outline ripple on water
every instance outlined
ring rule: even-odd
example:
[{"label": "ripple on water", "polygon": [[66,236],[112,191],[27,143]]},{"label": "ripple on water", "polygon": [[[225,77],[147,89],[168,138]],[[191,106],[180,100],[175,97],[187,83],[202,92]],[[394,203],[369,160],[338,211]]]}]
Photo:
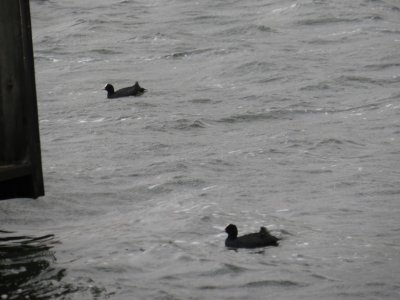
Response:
[{"label": "ripple on water", "polygon": [[192,120],[184,118],[175,120],[171,121],[168,121],[161,123],[154,124],[146,126],[146,129],[154,130],[155,131],[168,132],[172,130],[187,131],[201,129],[207,127],[206,123],[200,120]]},{"label": "ripple on water", "polygon": [[103,288],[95,285],[93,281],[89,278],[83,278],[75,279],[72,284],[67,277],[67,270],[58,264],[54,248],[59,242],[54,235],[35,236],[17,235],[12,232],[0,231],[0,295],[2,299],[45,299],[56,298],[77,293],[88,293],[94,295],[105,295],[107,291]]}]

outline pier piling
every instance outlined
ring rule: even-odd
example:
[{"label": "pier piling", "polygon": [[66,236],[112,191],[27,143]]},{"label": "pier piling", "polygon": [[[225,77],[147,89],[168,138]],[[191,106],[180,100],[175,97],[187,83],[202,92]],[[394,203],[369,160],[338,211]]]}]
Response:
[{"label": "pier piling", "polygon": [[42,169],[36,91],[30,15],[29,0],[0,0],[0,7],[0,199],[19,198],[23,197],[34,198],[44,195],[44,190]]}]

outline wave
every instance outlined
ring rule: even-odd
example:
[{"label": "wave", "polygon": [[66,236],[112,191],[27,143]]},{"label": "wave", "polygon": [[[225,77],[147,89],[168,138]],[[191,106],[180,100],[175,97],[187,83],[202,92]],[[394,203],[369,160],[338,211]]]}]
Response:
[{"label": "wave", "polygon": [[328,25],[336,23],[350,23],[357,22],[360,20],[357,18],[349,18],[329,17],[320,17],[322,18],[318,18],[308,19],[302,20],[297,22],[298,25],[304,25],[308,26],[315,25]]},{"label": "wave", "polygon": [[106,290],[93,284],[93,280],[89,278],[78,278],[74,279],[74,283],[69,282],[67,278],[67,269],[61,267],[57,263],[56,253],[53,249],[55,245],[60,243],[53,234],[37,236],[16,235],[12,232],[0,230],[0,294],[3,299],[63,299],[69,295],[78,293],[81,294],[90,294],[94,297],[106,294]]},{"label": "wave", "polygon": [[251,122],[269,120],[277,120],[277,119],[281,120],[285,119],[286,120],[292,120],[296,115],[313,114],[319,114],[329,112],[324,109],[309,109],[305,107],[303,108],[295,108],[289,107],[284,109],[275,109],[270,111],[256,112],[250,112],[239,114],[235,114],[231,116],[222,118],[216,122],[227,123],[232,123]]},{"label": "wave", "polygon": [[55,296],[64,292],[64,287],[60,283],[65,275],[66,270],[55,266],[56,259],[55,253],[52,249],[54,244],[57,243],[53,235],[48,235],[36,237],[12,235],[8,234],[0,236],[0,272],[1,276],[0,285],[0,295],[6,295],[7,299],[26,299],[31,298],[40,299],[45,295],[51,295]]},{"label": "wave", "polygon": [[314,84],[305,86],[300,88],[300,90],[305,91],[324,91],[332,89],[332,86],[328,84],[330,83],[323,81],[325,82],[321,82]]},{"label": "wave", "polygon": [[188,101],[195,104],[206,104],[213,103],[214,101],[208,98],[196,98]]},{"label": "wave", "polygon": [[164,123],[159,123],[146,126],[145,129],[157,131],[166,132],[172,130],[178,130],[182,131],[195,130],[205,128],[207,127],[206,123],[200,120],[192,120],[184,118],[176,120],[163,122]]},{"label": "wave", "polygon": [[[321,107],[307,107],[307,103],[292,105],[285,108],[278,108],[267,111],[255,112],[249,112],[238,114],[236,114],[216,120],[217,123],[231,123],[229,124],[274,120],[291,120],[300,115],[319,114],[330,114],[351,112],[352,113],[376,110],[390,100],[395,99],[395,97],[390,97],[392,98],[384,99],[378,103],[370,103],[354,107],[339,107],[335,108],[329,107],[325,108]],[[303,87],[304,90],[325,89],[331,88],[325,83],[321,83],[319,84]]]},{"label": "wave", "polygon": [[277,33],[277,30],[271,27],[265,25],[261,25],[251,24],[252,25],[238,26],[233,26],[229,28],[221,30],[215,33],[213,33],[217,36],[225,37],[229,37],[239,35],[249,35],[260,34]]},{"label": "wave", "polygon": [[259,112],[261,113],[256,112],[252,113],[250,112],[242,114],[237,114],[227,117],[222,118],[217,122],[226,123],[233,123],[250,122],[275,119],[280,119],[285,118],[290,119],[290,113],[286,111],[272,111],[270,112]]},{"label": "wave", "polygon": [[371,64],[367,65],[363,68],[370,69],[376,71],[384,70],[390,68],[398,68],[400,67],[400,63],[398,63],[392,62],[394,63],[389,63]]},{"label": "wave", "polygon": [[326,149],[326,151],[339,151],[343,150],[358,149],[363,148],[367,145],[351,140],[343,140],[336,138],[326,138],[319,141],[317,142],[307,148],[308,151],[313,151],[317,150]]},{"label": "wave", "polygon": [[171,128],[181,130],[187,130],[204,128],[206,127],[205,123],[199,120],[194,120],[194,121],[186,119],[180,119],[176,121],[174,126]]},{"label": "wave", "polygon": [[182,51],[177,52],[170,54],[164,56],[164,58],[169,59],[179,59],[186,58],[191,56],[200,54],[207,53],[214,50],[215,49],[209,48],[205,48],[207,49],[197,49]]},{"label": "wave", "polygon": [[292,287],[297,287],[304,286],[304,284],[302,283],[289,280],[263,280],[261,281],[256,281],[250,282],[244,285],[244,287],[262,287],[273,286]]},{"label": "wave", "polygon": [[276,279],[278,280],[271,280],[253,281],[237,286],[238,285],[233,286],[229,285],[223,286],[225,285],[204,285],[199,287],[199,289],[204,290],[216,290],[231,289],[234,287],[248,289],[246,288],[268,287],[282,287],[286,288],[295,287],[302,287],[306,286],[306,284],[301,282],[297,282],[289,280],[282,280]]},{"label": "wave", "polygon": [[274,65],[273,63],[260,61],[253,61],[249,62],[246,62],[236,67],[238,74],[249,73],[253,72],[266,73],[271,70],[271,69]]},{"label": "wave", "polygon": [[400,82],[400,76],[396,77],[384,78],[373,78],[365,76],[353,75],[343,75],[338,77],[335,81],[336,81],[342,85],[351,86],[355,84],[367,84],[368,86],[373,85],[383,86],[386,84],[391,84]]}]

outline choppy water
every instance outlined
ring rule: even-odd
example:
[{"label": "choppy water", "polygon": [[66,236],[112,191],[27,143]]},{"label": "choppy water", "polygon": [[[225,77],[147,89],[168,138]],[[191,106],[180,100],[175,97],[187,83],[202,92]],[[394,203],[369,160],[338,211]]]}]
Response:
[{"label": "choppy water", "polygon": [[[31,0],[31,4],[42,149],[46,196],[37,200],[20,199],[0,202],[0,293],[3,299],[111,299],[400,299],[400,187],[400,3],[396,0],[316,1],[238,0],[188,1]],[[283,239],[279,248],[233,251],[225,249],[223,228],[230,223],[236,223],[241,232],[255,231],[263,224]],[[137,80],[149,91],[143,97],[107,100],[103,87],[108,81],[118,88],[132,84]]]}]

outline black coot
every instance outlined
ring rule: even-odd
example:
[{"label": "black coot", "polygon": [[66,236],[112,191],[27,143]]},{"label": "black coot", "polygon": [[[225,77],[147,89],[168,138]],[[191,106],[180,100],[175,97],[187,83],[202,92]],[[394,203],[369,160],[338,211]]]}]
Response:
[{"label": "black coot", "polygon": [[141,87],[137,81],[133,86],[120,89],[116,91],[114,91],[114,89],[113,85],[109,84],[106,85],[104,89],[107,91],[107,98],[117,98],[131,96],[138,96],[142,95],[145,91],[148,91],[146,89]]},{"label": "black coot", "polygon": [[227,239],[225,241],[225,246],[231,248],[255,248],[269,246],[278,246],[278,242],[279,238],[272,236],[269,232],[265,227],[261,227],[259,232],[247,234],[242,236],[238,237],[238,232],[237,228],[234,224],[230,224],[224,229],[228,235]]}]

